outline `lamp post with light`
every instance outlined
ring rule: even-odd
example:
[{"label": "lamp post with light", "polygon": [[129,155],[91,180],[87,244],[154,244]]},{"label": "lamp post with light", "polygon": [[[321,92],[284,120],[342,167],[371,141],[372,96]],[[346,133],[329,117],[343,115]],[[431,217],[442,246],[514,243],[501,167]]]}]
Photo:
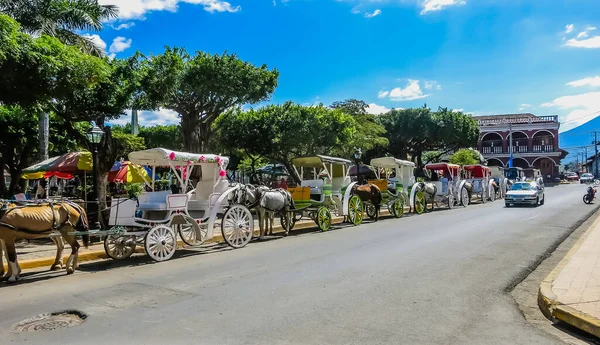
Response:
[{"label": "lamp post with light", "polygon": [[360,160],[362,156],[362,152],[360,148],[356,148],[354,153],[353,156],[355,162],[356,172],[359,185],[360,184],[362,184],[362,181],[360,171]]},{"label": "lamp post with light", "polygon": [[92,161],[93,183],[93,196],[94,200],[98,201],[98,197],[97,174],[97,159],[98,147],[102,139],[104,133],[98,126],[94,126],[90,131],[86,133],[87,138],[91,146],[92,150]]}]

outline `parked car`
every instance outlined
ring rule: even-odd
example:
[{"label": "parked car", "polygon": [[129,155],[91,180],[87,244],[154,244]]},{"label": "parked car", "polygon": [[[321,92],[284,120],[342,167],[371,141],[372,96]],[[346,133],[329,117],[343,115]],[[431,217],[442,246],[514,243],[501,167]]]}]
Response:
[{"label": "parked car", "polygon": [[570,181],[575,181],[579,180],[579,175],[577,173],[573,172],[568,172],[566,175],[567,180]]},{"label": "parked car", "polygon": [[583,173],[580,177],[579,181],[580,181],[581,184],[586,183],[592,183],[594,179],[594,176],[590,173]]},{"label": "parked car", "polygon": [[507,193],[505,200],[505,206],[510,207],[513,205],[532,205],[536,206],[540,205],[544,205],[545,199],[544,188],[535,182],[517,182],[512,185],[510,189]]}]

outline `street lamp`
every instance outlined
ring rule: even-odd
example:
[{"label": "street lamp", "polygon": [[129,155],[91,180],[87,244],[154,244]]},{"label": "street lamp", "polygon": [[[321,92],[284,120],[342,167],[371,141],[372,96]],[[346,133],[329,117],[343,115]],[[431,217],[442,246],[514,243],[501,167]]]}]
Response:
[{"label": "street lamp", "polygon": [[360,165],[359,167],[361,156],[362,158],[362,152],[360,148],[355,148],[355,151],[353,155],[355,163],[357,177],[359,184],[363,184],[362,183],[360,172]]},{"label": "street lamp", "polygon": [[94,126],[90,131],[86,133],[87,138],[89,142],[92,147],[92,160],[93,182],[93,196],[96,201],[98,197],[97,180],[97,153],[98,153],[97,149],[102,139],[104,133],[98,126]]}]

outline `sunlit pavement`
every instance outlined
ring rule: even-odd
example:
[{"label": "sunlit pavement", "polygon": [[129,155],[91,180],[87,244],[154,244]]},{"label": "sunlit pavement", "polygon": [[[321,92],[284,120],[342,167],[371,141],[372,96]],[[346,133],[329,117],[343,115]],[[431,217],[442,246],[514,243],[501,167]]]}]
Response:
[{"label": "sunlit pavement", "polygon": [[[505,208],[503,201],[441,211],[398,219],[388,219],[355,227],[338,228],[326,233],[307,232],[281,239],[252,243],[244,249],[232,250],[220,247],[197,251],[186,251],[170,262],[156,264],[143,256],[124,263],[106,262],[82,265],[81,271],[72,276],[45,273],[30,275],[14,286],[0,286],[0,343],[56,344],[401,344],[559,344],[557,340],[528,325],[505,290],[520,280],[531,265],[596,206],[582,204],[585,185],[561,185],[546,189],[546,204],[540,207]],[[12,327],[20,321],[40,314],[74,308],[89,316],[81,325],[49,332],[15,332]]]}]

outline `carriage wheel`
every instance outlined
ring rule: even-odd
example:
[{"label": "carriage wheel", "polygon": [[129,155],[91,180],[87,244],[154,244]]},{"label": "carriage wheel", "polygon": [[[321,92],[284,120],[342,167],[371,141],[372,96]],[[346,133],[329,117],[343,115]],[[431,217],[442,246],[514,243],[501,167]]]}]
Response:
[{"label": "carriage wheel", "polygon": [[126,236],[119,234],[111,234],[106,237],[104,241],[104,249],[106,254],[111,258],[115,260],[121,260],[129,258],[135,251],[136,245],[136,241],[135,236]]},{"label": "carriage wheel", "polygon": [[[185,216],[186,223],[182,224],[178,224],[172,225],[174,231],[178,232],[181,238],[184,243],[190,246],[196,246],[202,244],[205,240],[207,236],[208,228],[200,228],[199,224],[191,217]],[[198,234],[200,234],[200,238],[198,238]]]},{"label": "carriage wheel", "polygon": [[448,204],[448,208],[453,210],[455,202],[454,197],[452,194],[450,194],[447,199],[449,200],[447,200]]},{"label": "carriage wheel", "polygon": [[370,203],[366,203],[366,212],[367,214],[370,219],[374,219],[376,216],[376,209],[374,205]]},{"label": "carriage wheel", "polygon": [[487,202],[488,196],[487,190],[484,187],[481,192],[481,201],[484,205]]},{"label": "carriage wheel", "polygon": [[280,217],[280,221],[282,228],[285,232],[286,236],[288,234],[290,230],[292,230],[295,225],[296,221],[295,214],[294,212],[283,212]]},{"label": "carriage wheel", "polygon": [[418,191],[415,193],[414,202],[414,209],[417,214],[421,214],[425,212],[426,206],[426,200],[425,195],[423,191]]},{"label": "carriage wheel", "polygon": [[364,216],[364,206],[362,200],[356,194],[350,198],[348,206],[348,218],[351,223],[355,225],[359,225],[362,223]]},{"label": "carriage wheel", "polygon": [[331,226],[331,213],[328,207],[322,206],[318,209],[317,213],[317,217],[316,222],[320,230],[325,232],[329,230]]},{"label": "carriage wheel", "polygon": [[496,198],[496,195],[495,190],[492,185],[492,187],[490,189],[490,194],[489,192],[490,196],[490,202],[494,202]]},{"label": "carriage wheel", "polygon": [[227,244],[234,248],[241,248],[247,245],[253,237],[254,227],[254,220],[251,213],[248,208],[242,205],[233,205],[225,213],[221,225],[222,235]]},{"label": "carriage wheel", "polygon": [[404,212],[404,203],[403,198],[399,198],[394,201],[391,206],[392,215],[397,218],[401,218],[403,216]]},{"label": "carriage wheel", "polygon": [[466,207],[469,203],[469,195],[467,190],[464,186],[461,190],[460,195],[460,202],[463,207]]},{"label": "carriage wheel", "polygon": [[146,235],[144,244],[147,254],[154,260],[158,262],[169,260],[174,254],[177,247],[177,242],[176,235],[172,228],[165,225],[160,225],[150,229]]}]

